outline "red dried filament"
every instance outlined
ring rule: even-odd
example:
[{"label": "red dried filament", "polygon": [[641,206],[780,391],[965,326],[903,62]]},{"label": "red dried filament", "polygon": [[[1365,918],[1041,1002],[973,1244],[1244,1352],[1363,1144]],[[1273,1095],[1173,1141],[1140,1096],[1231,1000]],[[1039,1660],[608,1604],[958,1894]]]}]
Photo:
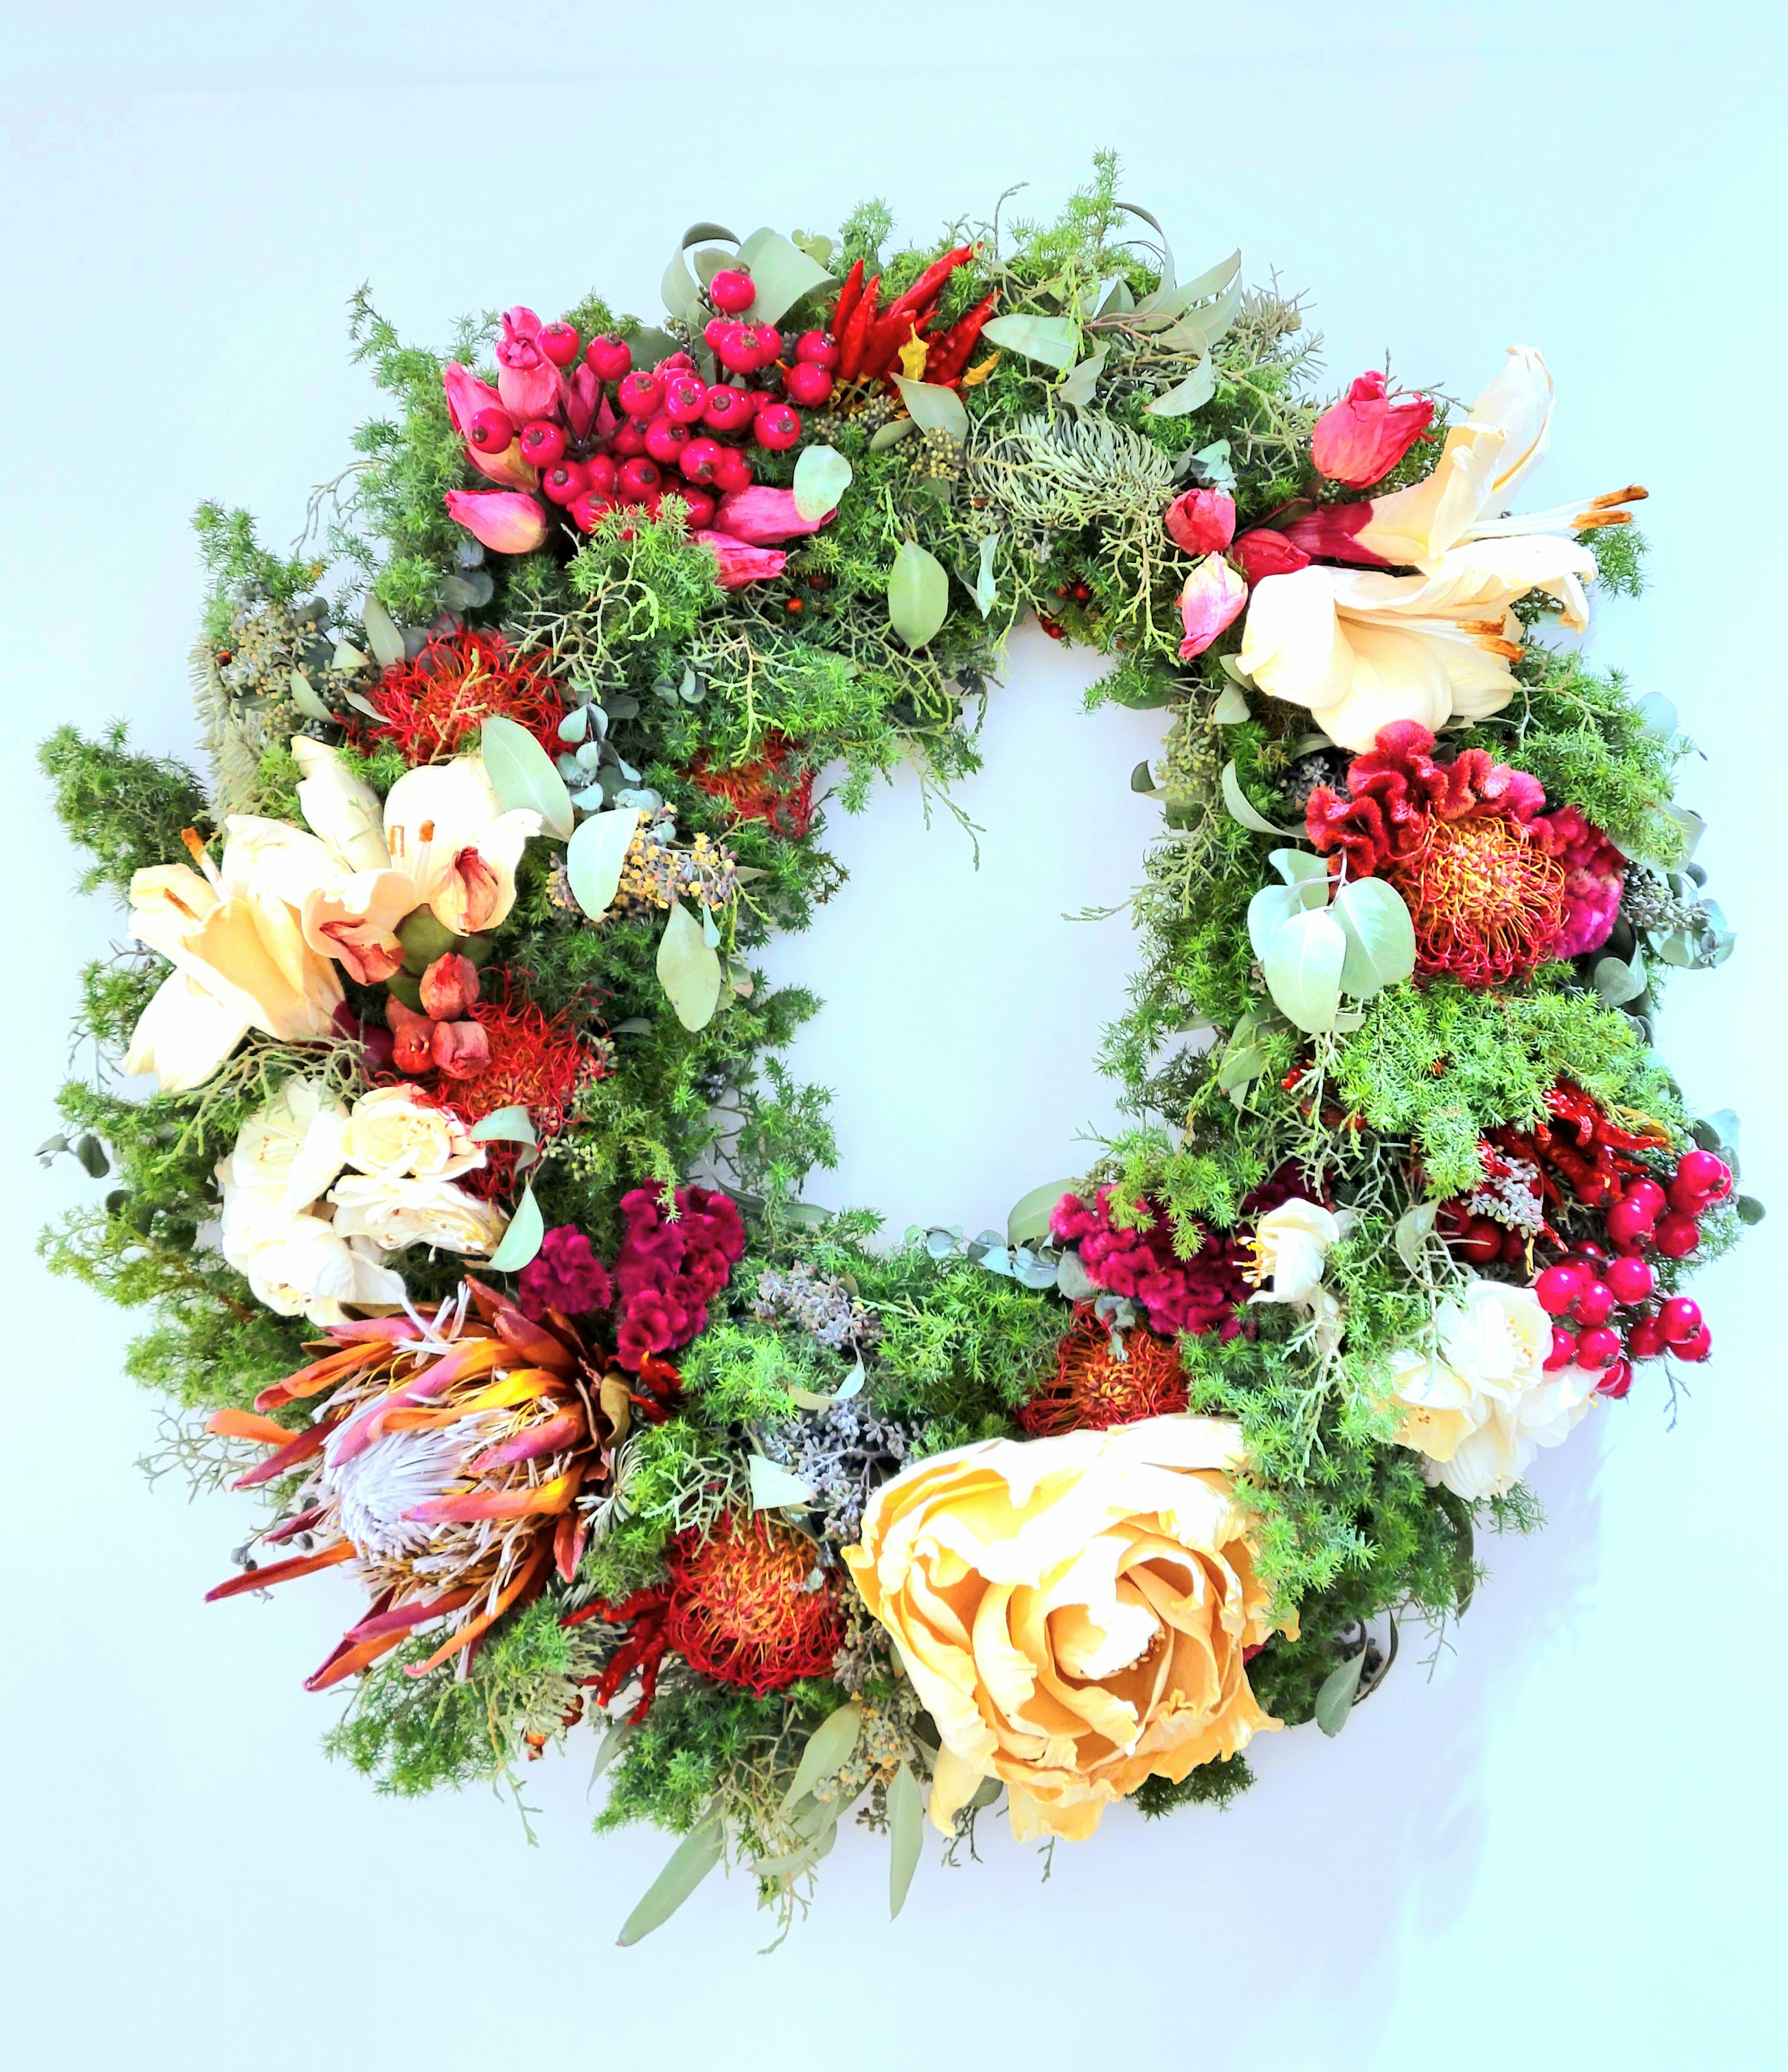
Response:
[{"label": "red dried filament", "polygon": [[510,718],[528,730],[550,755],[561,750],[557,730],[566,710],[545,655],[519,655],[503,637],[495,633],[467,629],[432,639],[414,660],[389,666],[368,697],[381,719],[361,729],[364,739],[394,743],[413,766],[445,759],[455,754],[492,717]]},{"label": "red dried filament", "polygon": [[1174,1343],[1139,1326],[1124,1338],[1125,1359],[1116,1357],[1109,1331],[1090,1307],[1079,1307],[1073,1326],[1058,1343],[1054,1379],[1017,1412],[1019,1424],[1031,1436],[1051,1436],[1079,1429],[1102,1430],[1156,1416],[1180,1412],[1187,1408],[1189,1391]]},{"label": "red dried filament", "polygon": [[1415,927],[1420,971],[1449,975],[1469,985],[1494,987],[1532,969],[1558,940],[1564,917],[1565,872],[1563,865],[1546,853],[1527,828],[1516,820],[1494,817],[1448,820],[1436,816],[1429,821],[1424,841],[1412,855],[1383,865],[1383,874],[1407,901]]},{"label": "red dried filament", "polygon": [[673,1543],[668,1562],[672,1602],[664,1628],[669,1646],[706,1676],[762,1695],[805,1676],[828,1675],[845,1636],[834,1584],[825,1579],[808,1588],[816,1568],[816,1549],[804,1536],[757,1515],[744,1523],[728,1513],[707,1536],[687,1532]]}]

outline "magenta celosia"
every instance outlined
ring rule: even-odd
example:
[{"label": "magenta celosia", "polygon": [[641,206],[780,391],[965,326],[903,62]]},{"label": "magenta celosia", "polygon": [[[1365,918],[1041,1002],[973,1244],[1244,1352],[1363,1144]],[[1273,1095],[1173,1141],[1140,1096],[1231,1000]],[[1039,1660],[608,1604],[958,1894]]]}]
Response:
[{"label": "magenta celosia", "polygon": [[647,1358],[683,1346],[707,1325],[709,1301],[727,1285],[731,1269],[745,1249],[745,1231],[738,1210],[725,1195],[693,1185],[675,1191],[673,1217],[660,1188],[634,1190],[620,1201],[627,1231],[614,1260],[617,1357],[623,1367],[638,1372]]},{"label": "magenta celosia", "polygon": [[584,1317],[608,1308],[614,1292],[610,1274],[595,1255],[588,1236],[572,1225],[557,1226],[546,1231],[538,1255],[520,1272],[518,1305],[533,1322],[543,1322],[549,1308],[572,1318]]},{"label": "magenta celosia", "polygon": [[1568,805],[1549,816],[1554,854],[1566,870],[1564,923],[1553,953],[1561,958],[1574,957],[1602,948],[1614,927],[1624,882],[1625,859],[1602,831],[1589,823],[1578,808]]}]

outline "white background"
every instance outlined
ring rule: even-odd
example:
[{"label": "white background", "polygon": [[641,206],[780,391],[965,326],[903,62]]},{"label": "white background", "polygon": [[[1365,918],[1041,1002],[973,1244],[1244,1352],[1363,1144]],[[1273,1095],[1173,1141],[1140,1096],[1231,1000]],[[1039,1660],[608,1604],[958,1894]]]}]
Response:
[{"label": "white background", "polygon": [[[1105,2061],[1277,2067],[1779,2064],[1782,1108],[1780,1091],[1782,41],[1777,9],[1579,4],[58,6],[13,23],[6,58],[6,1345],[0,1355],[1,2017],[12,2063],[68,2071],[806,2062],[1080,2066]],[[45,1281],[30,1256],[35,1226],[89,1186],[67,1164],[45,1175],[28,1160],[50,1117],[77,962],[105,944],[116,918],[68,891],[74,870],[31,765],[32,741],[60,718],[127,717],[145,747],[190,750],[183,700],[199,579],[186,519],[203,495],[262,513],[273,542],[296,531],[306,489],[347,458],[346,434],[371,395],[344,360],[343,304],[362,279],[407,336],[443,341],[458,312],[517,301],[553,311],[591,285],[648,314],[668,244],[688,220],[828,228],[855,198],[884,195],[906,231],[926,236],[1027,179],[1040,213],[1108,141],[1190,269],[1239,244],[1315,299],[1337,384],[1389,349],[1411,382],[1470,396],[1519,339],[1539,346],[1562,398],[1540,500],[1647,483],[1654,590],[1605,612],[1601,655],[1680,704],[1707,757],[1684,795],[1712,821],[1703,852],[1741,953],[1723,974],[1683,980],[1665,1042],[1693,1100],[1744,1113],[1748,1185],[1778,1198],[1776,1222],[1705,1278],[1717,1343],[1674,1433],[1650,1381],[1533,1479],[1552,1515],[1542,1537],[1494,1548],[1493,1577],[1430,1681],[1408,1654],[1338,1742],[1289,1733],[1258,1744],[1260,1786],[1226,1813],[1145,1827],[1127,1812],[1095,1844],[1058,1850],[1046,1885],[1039,1863],[1001,1835],[979,1869],[927,1862],[904,1916],[887,1926],[880,1845],[849,1837],[828,1864],[816,1914],[771,1959],[747,1889],[716,1879],[672,1926],[631,1954],[612,1947],[615,1926],[667,1852],[648,1832],[601,1843],[585,1833],[587,1751],[527,1776],[536,1849],[508,1804],[479,1793],[416,1804],[378,1799],[315,1743],[335,1707],[298,1688],[342,1625],[351,1592],[324,1577],[264,1602],[203,1606],[250,1515],[247,1500],[150,1491],[130,1462],[153,1441],[155,1407],[120,1377],[126,1321],[67,1285]],[[1122,923],[1068,923],[1132,882],[1150,811],[1125,788],[1157,733],[1151,716],[1078,712],[1089,669],[1031,634],[1016,646],[986,730],[991,767],[961,802],[984,828],[982,870],[948,821],[923,827],[915,788],[898,783],[860,823],[833,828],[849,890],[775,968],[816,984],[831,1004],[797,1062],[838,1093],[845,1165],[815,1191],[973,1230],[1034,1182],[1071,1169],[1112,1105],[1087,1062],[1130,960]]]}]

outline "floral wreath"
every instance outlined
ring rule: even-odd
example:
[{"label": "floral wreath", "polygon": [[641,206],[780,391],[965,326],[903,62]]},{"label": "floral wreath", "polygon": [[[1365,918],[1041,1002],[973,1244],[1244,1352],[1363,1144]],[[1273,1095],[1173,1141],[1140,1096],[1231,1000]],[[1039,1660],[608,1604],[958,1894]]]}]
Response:
[{"label": "floral wreath", "polygon": [[[1239,254],[1182,281],[1157,219],[1117,196],[1109,157],[1058,221],[958,225],[938,249],[895,249],[879,203],[829,236],[692,227],[666,269],[660,328],[590,300],[550,323],[518,306],[434,356],[356,301],[357,351],[392,400],[290,556],[264,549],[246,513],[199,511],[211,590],[193,672],[211,777],[63,728],[42,753],[68,830],[129,909],[130,947],[86,972],[77,1026],[100,1063],[63,1090],[57,1137],[107,1190],[45,1239],[51,1264],[156,1316],[129,1366],[174,1403],[153,1470],[261,1493],[268,1505],[216,1599],[349,1564],[366,1605],[306,1682],[350,1695],[330,1747],[398,1793],[495,1776],[592,1733],[610,1782],[598,1829],[647,1819],[681,1838],[621,1934],[636,1940],[725,1860],[787,1922],[847,1815],[886,1836],[897,1910],[931,1823],[953,1851],[1002,1795],[1017,1836],[1084,1838],[1120,1798],[1153,1816],[1243,1789],[1254,1734],[1312,1720],[1332,1735],[1385,1676],[1411,1618],[1444,1631],[1471,1601],[1481,1534],[1536,1523],[1524,1469],[1637,1384],[1676,1395],[1712,1341],[1683,1278],[1762,1212],[1737,1192],[1735,1120],[1692,1117],[1650,1042],[1663,978],[1729,953],[1671,776],[1686,746],[1669,705],[1590,670],[1575,647],[1594,590],[1638,590],[1638,489],[1511,512],[1547,447],[1554,387],[1539,354],[1516,346],[1469,409],[1367,372],[1322,408],[1300,302],[1242,284]],[[1110,658],[1089,699],[1169,712],[1164,749],[1132,779],[1163,812],[1133,903],[1143,960],[1102,1054],[1128,1120],[1089,1170],[1032,1190],[1001,1231],[878,1233],[873,1214],[820,1212],[800,1190],[833,1154],[824,1102],[775,1055],[817,1002],[754,971],[750,952],[836,890],[825,816],[909,758],[940,791],[977,763],[973,719],[1024,615]]]}]

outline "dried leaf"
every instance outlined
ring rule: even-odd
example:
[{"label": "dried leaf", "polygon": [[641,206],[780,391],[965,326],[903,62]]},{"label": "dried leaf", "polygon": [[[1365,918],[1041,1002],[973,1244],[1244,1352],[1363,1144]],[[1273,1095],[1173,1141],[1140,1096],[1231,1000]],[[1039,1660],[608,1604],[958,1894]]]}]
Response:
[{"label": "dried leaf", "polygon": [[748,1456],[748,1472],[754,1510],[761,1510],[810,1504],[816,1494],[811,1485],[783,1466],[758,1454]]},{"label": "dried leaf", "polygon": [[903,543],[896,557],[888,585],[889,618],[895,632],[909,648],[918,649],[930,641],[942,627],[948,612],[948,576],[940,561],[914,540]]},{"label": "dried leaf", "polygon": [[1071,318],[1021,314],[994,317],[984,325],[982,335],[989,343],[1063,371],[1071,367],[1078,356],[1079,327]]},{"label": "dried leaf", "polygon": [[1225,764],[1221,777],[1221,789],[1227,806],[1237,821],[1253,832],[1295,838],[1300,831],[1279,826],[1264,817],[1250,803],[1242,788],[1233,758]]},{"label": "dried leaf", "polygon": [[862,1712],[856,1703],[849,1702],[839,1708],[816,1729],[805,1745],[794,1776],[780,1805],[785,1816],[816,1787],[839,1773],[853,1754],[861,1728]]},{"label": "dried leaf", "polygon": [[890,1919],[898,1917],[904,1904],[920,1854],[923,1834],[923,1807],[919,1785],[909,1766],[902,1761],[888,1788],[886,1799],[890,1842]]},{"label": "dried leaf", "polygon": [[513,1141],[532,1145],[538,1141],[528,1108],[515,1104],[500,1108],[484,1116],[471,1127],[469,1134],[475,1141]]},{"label": "dried leaf", "polygon": [[804,448],[797,460],[791,484],[796,512],[805,520],[823,518],[837,508],[853,476],[849,459],[828,445],[815,445]]},{"label": "dried leaf", "polygon": [[524,1192],[500,1243],[485,1264],[490,1272],[515,1272],[527,1264],[538,1254],[544,1236],[544,1220],[529,1185]]},{"label": "dried leaf", "polygon": [[969,434],[968,416],[959,395],[950,388],[897,376],[894,379],[913,421],[923,430],[941,430],[959,442],[966,442]]},{"label": "dried leaf", "polygon": [[615,898],[626,855],[643,816],[641,808],[631,807],[599,812],[582,820],[572,836],[566,851],[566,872],[572,891],[583,911],[593,919],[601,920]]},{"label": "dried leaf", "polygon": [[377,596],[369,594],[364,607],[362,619],[372,657],[383,669],[402,663],[406,657],[405,637]]}]

